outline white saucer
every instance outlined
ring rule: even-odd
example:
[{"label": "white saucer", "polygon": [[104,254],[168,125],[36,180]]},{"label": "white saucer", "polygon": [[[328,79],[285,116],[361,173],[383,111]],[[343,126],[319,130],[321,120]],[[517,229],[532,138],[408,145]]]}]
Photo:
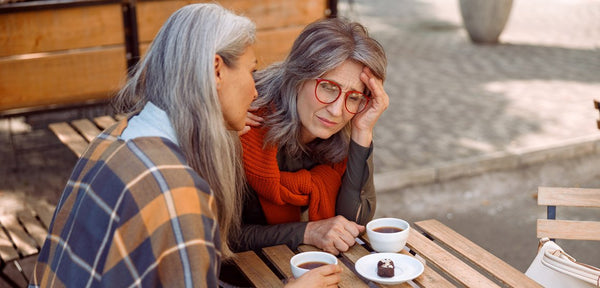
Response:
[{"label": "white saucer", "polygon": [[[424,270],[423,264],[415,258],[410,256],[396,253],[374,253],[361,257],[355,264],[355,270],[363,277],[374,282],[382,284],[397,284],[411,280],[421,275]],[[387,259],[391,259],[394,263],[394,277],[385,278],[377,275],[377,266],[378,260]]]}]

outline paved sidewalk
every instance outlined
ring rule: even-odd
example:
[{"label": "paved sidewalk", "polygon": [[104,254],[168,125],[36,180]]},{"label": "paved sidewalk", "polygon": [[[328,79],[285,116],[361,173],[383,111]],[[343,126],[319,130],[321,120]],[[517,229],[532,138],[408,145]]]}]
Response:
[{"label": "paved sidewalk", "polygon": [[[571,148],[561,151],[560,147],[586,142],[590,145],[600,139],[595,123],[599,112],[593,108],[593,97],[600,98],[600,1],[571,1],[515,0],[509,21],[500,39],[501,45],[472,45],[463,26],[457,0],[433,1],[359,0],[349,9],[346,1],[341,1],[341,14],[363,22],[385,48],[389,58],[388,77],[385,86],[390,96],[390,106],[376,127],[375,164],[381,191],[418,183],[428,183],[493,169],[505,169],[551,158],[572,157],[574,153],[597,152],[586,147],[574,152]],[[553,147],[551,154],[538,153]]]}]

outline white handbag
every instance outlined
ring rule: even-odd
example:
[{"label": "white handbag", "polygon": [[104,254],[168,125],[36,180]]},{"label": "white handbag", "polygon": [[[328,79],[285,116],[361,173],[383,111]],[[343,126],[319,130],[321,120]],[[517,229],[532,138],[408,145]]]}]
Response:
[{"label": "white handbag", "polygon": [[585,287],[600,287],[600,269],[586,264],[576,262],[576,260],[565,252],[562,248],[548,238],[544,238],[540,240],[540,247],[536,256],[525,274],[529,277],[545,287],[550,288],[557,287],[555,288],[570,287],[574,288]]}]

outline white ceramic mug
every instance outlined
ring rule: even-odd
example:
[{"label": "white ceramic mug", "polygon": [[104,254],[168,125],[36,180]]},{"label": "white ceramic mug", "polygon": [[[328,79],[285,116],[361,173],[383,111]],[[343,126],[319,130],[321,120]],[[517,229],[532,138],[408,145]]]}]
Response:
[{"label": "white ceramic mug", "polygon": [[[410,231],[410,226],[408,222],[404,220],[396,218],[381,218],[370,221],[366,226],[367,235],[371,246],[376,252],[398,252],[403,249],[407,241]],[[374,231],[383,228],[396,228],[401,229],[401,231],[389,233],[380,232]]]},{"label": "white ceramic mug", "polygon": [[308,252],[302,252],[293,256],[290,260],[290,264],[293,276],[296,278],[298,278],[311,269],[307,269],[299,267],[301,265],[312,262],[317,262],[329,264],[338,264],[337,257],[332,254],[324,252],[316,251],[312,251]]}]

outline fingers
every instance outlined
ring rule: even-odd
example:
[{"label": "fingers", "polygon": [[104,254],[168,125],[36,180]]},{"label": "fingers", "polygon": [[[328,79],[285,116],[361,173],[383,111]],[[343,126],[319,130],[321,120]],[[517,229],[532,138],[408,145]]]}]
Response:
[{"label": "fingers", "polygon": [[251,127],[249,126],[245,126],[242,130],[238,131],[238,135],[240,136],[245,134],[251,130]]},{"label": "fingers", "polygon": [[[339,238],[340,239],[349,246],[350,246],[354,245],[356,236],[358,236],[358,233],[356,233],[356,234],[344,229],[344,230],[338,232]],[[343,251],[347,251],[345,250],[340,250]]]},{"label": "fingers", "polygon": [[370,85],[369,85],[372,92],[373,97],[374,101],[382,102],[383,106],[387,108],[389,102],[389,98],[383,87],[383,83],[379,79],[375,78],[370,78],[369,81]]},{"label": "fingers", "polygon": [[323,220],[309,222],[306,228],[304,238],[304,243],[316,246],[332,254],[337,255],[341,252],[345,252],[356,243],[355,239],[364,229],[364,227],[348,220],[342,216],[337,216],[335,217]]},{"label": "fingers", "polygon": [[374,75],[371,70],[367,67],[365,66],[360,76],[360,78],[367,86],[372,92],[374,92],[373,90],[377,88],[377,84],[381,84],[381,87],[383,82],[383,81]]},{"label": "fingers", "polygon": [[334,243],[336,249],[340,252],[344,252],[348,250],[351,245],[354,241],[354,239],[352,239],[352,243],[350,244],[348,243],[346,237],[343,236],[335,239],[334,239],[333,243]]},{"label": "fingers", "polygon": [[338,265],[332,264],[328,265],[326,265],[319,267],[315,269],[317,273],[324,277],[323,282],[324,285],[327,286],[337,285],[341,280],[340,273],[342,272],[342,268]]},{"label": "fingers", "polygon": [[257,127],[261,125],[263,121],[264,123],[264,118],[260,117],[255,114],[250,112],[250,111],[254,111],[258,110],[255,108],[249,108],[247,114],[245,126],[242,130],[238,131],[238,135],[240,136],[245,134],[251,130],[251,127]]},{"label": "fingers", "polygon": [[360,234],[362,234],[364,231],[365,233],[366,227],[362,225],[356,224],[357,229],[358,227],[359,233]]},{"label": "fingers", "polygon": [[359,77],[362,82],[366,85],[367,85],[367,87],[370,91],[370,86],[369,81],[371,77],[368,75],[370,74],[368,74],[363,71],[363,73],[361,73]]},{"label": "fingers", "polygon": [[325,276],[324,283],[327,286],[332,286],[337,287],[337,284],[341,281],[341,277],[340,275],[342,271],[342,269],[339,265],[335,265],[331,264],[333,265],[327,265],[323,267],[329,267],[328,271],[322,272],[321,276],[322,275]]},{"label": "fingers", "polygon": [[373,94],[376,94],[376,91],[378,95],[382,92],[384,92],[383,89],[383,81],[379,78],[373,74],[373,73],[369,68],[365,66],[360,76],[361,80],[366,84]]},{"label": "fingers", "polygon": [[372,72],[368,67],[364,67],[362,73],[360,74],[360,78],[371,92],[372,100],[372,107],[376,108],[380,113],[384,111],[389,105],[389,97],[385,91],[383,85],[383,81],[372,73]]},{"label": "fingers", "polygon": [[246,125],[253,126],[260,126],[264,120],[265,119],[261,117],[256,115],[256,114],[249,112],[247,112],[246,123]]},{"label": "fingers", "polygon": [[324,251],[337,256],[338,254],[339,256],[340,251],[335,248],[335,246],[330,245],[322,248],[323,250]]},{"label": "fingers", "polygon": [[304,287],[337,287],[337,285],[341,280],[340,272],[342,272],[342,268],[338,265],[331,264],[329,265],[325,265],[311,270],[307,272],[303,275],[297,279],[290,279],[290,280],[285,287]]},{"label": "fingers", "polygon": [[321,275],[325,276],[337,273],[340,273],[342,270],[340,266],[335,264],[327,264],[329,265],[324,265],[313,269]]},{"label": "fingers", "polygon": [[347,251],[349,248],[355,244],[355,239],[360,233],[359,227],[362,226],[348,220],[342,216],[337,216],[335,220],[338,221],[338,225],[331,229],[328,236],[333,240],[333,244],[336,250],[343,252]]},{"label": "fingers", "polygon": [[344,229],[350,233],[352,237],[353,238],[354,238],[360,234],[360,227],[364,227],[363,228],[365,227],[354,222],[348,221],[345,223],[344,224]]}]

